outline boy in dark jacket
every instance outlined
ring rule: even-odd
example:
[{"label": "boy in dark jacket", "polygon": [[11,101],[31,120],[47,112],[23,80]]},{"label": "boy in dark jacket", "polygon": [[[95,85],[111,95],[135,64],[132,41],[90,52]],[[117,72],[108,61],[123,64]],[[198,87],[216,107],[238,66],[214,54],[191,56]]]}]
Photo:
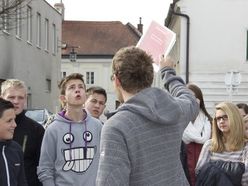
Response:
[{"label": "boy in dark jacket", "polygon": [[23,153],[21,147],[16,142],[12,140],[15,128],[16,128],[14,107],[12,103],[1,98],[0,99],[0,152],[1,150],[0,157],[0,185],[9,186],[27,186],[27,182],[26,182],[24,170]]},{"label": "boy in dark jacket", "polygon": [[40,186],[43,185],[39,182],[37,174],[36,174],[39,161],[41,144],[43,138],[44,132],[44,128],[40,124],[33,120],[29,118],[25,115],[25,111],[24,109],[27,102],[27,88],[24,82],[17,79],[8,79],[2,83],[1,88],[1,94],[2,98],[11,102],[14,106],[16,117],[15,121],[17,125],[14,133],[13,140],[17,142],[22,148],[24,154],[24,158],[25,172],[27,180],[29,186]]}]

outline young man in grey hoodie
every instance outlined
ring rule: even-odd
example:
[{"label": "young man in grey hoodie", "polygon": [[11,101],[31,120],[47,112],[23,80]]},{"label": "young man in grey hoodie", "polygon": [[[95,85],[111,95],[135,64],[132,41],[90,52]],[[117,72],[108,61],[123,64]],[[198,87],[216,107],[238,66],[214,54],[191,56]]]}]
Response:
[{"label": "young man in grey hoodie", "polygon": [[194,96],[186,87],[182,79],[176,75],[172,61],[168,59],[162,59],[161,64],[161,73],[164,84],[167,91],[157,88],[152,88],[154,73],[152,64],[153,60],[146,52],[136,47],[121,48],[115,55],[112,64],[112,78],[113,84],[120,102],[125,102],[117,109],[117,113],[108,120],[103,127],[101,136],[99,168],[97,175],[97,186],[111,186],[115,185],[128,186],[142,186],[147,185],[151,186],[158,185],[178,186],[189,185],[183,170],[180,159],[180,148],[183,131],[189,122],[196,118],[199,110],[199,106]]},{"label": "young man in grey hoodie", "polygon": [[60,84],[60,99],[63,104],[64,109],[56,115],[54,120],[48,127],[45,132],[44,138],[42,142],[41,152],[38,170],[38,175],[40,180],[44,186],[94,186],[96,178],[97,171],[100,153],[99,154],[100,136],[102,125],[98,119],[92,117],[83,107],[86,99],[85,85],[82,74],[74,73],[64,78]]}]

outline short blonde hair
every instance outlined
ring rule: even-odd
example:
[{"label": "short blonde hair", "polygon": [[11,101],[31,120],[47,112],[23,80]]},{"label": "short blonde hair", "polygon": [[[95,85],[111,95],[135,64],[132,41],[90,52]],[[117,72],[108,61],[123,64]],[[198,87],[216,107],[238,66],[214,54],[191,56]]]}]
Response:
[{"label": "short blonde hair", "polygon": [[3,83],[2,81],[1,88],[1,95],[3,96],[5,94],[6,90],[10,88],[25,89],[26,94],[27,92],[27,88],[24,82],[20,80],[16,79],[9,79],[5,80]]},{"label": "short blonde hair", "polygon": [[[245,142],[244,131],[244,124],[243,119],[237,107],[237,106],[232,103],[226,102],[222,102],[217,105],[216,106],[216,110],[221,110],[226,113],[227,117],[228,115],[228,120],[230,129],[229,140],[228,138],[229,144],[229,149],[233,151],[241,150],[244,146]],[[223,134],[219,129],[217,125],[217,121],[215,117],[213,120],[212,131],[212,140],[211,151],[214,152],[222,152],[226,150],[224,144],[224,139]]]}]

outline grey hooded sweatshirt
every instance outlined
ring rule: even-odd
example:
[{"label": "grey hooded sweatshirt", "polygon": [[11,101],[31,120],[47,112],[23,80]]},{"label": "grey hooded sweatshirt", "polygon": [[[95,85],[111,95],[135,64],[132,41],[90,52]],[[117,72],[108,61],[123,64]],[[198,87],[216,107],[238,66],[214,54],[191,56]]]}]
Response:
[{"label": "grey hooded sweatshirt", "polygon": [[97,177],[97,185],[102,186],[177,186],[189,185],[185,176],[180,159],[180,148],[183,132],[189,122],[198,116],[199,106],[194,96],[185,86],[183,80],[179,77],[175,76],[175,71],[171,68],[166,67],[162,69],[161,74],[165,83],[165,87],[168,91],[157,88],[147,88],[141,91],[124,103],[118,108],[117,113],[108,120],[103,127],[101,136],[100,155],[99,167]]},{"label": "grey hooded sweatshirt", "polygon": [[99,155],[100,137],[102,125],[100,121],[94,118],[88,114],[85,120],[81,122],[74,122],[66,119],[61,112],[60,114],[56,114],[55,119],[49,126],[46,130],[42,143],[41,152],[38,170],[38,176],[40,180],[43,184],[43,186],[94,186],[95,184],[96,177],[99,160]]}]

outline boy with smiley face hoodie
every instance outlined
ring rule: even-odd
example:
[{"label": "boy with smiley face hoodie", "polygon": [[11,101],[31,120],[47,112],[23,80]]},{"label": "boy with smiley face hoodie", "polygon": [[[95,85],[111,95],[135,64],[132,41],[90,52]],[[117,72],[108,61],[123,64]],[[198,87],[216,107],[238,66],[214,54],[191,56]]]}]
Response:
[{"label": "boy with smiley face hoodie", "polygon": [[60,99],[66,108],[56,115],[54,120],[48,127],[45,132],[42,144],[40,160],[38,170],[38,175],[40,180],[43,184],[43,186],[56,186],[54,185],[66,186],[70,185],[77,186],[94,186],[95,184],[96,177],[99,159],[99,147],[101,130],[102,126],[100,121],[90,116],[84,108],[83,110],[83,105],[86,99],[85,90],[85,86],[82,74],[75,73],[68,76],[60,82],[60,86],[61,94]]}]

